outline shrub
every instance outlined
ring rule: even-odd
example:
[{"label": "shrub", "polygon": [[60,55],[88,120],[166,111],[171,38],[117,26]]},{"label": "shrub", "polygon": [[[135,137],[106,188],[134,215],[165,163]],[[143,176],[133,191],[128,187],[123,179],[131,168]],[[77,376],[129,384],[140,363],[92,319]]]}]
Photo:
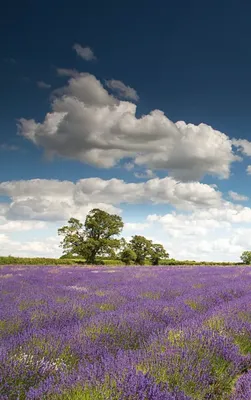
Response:
[{"label": "shrub", "polygon": [[134,263],[137,257],[136,252],[129,248],[125,248],[122,252],[120,258],[121,256],[121,261],[122,261],[126,264],[130,264]]}]

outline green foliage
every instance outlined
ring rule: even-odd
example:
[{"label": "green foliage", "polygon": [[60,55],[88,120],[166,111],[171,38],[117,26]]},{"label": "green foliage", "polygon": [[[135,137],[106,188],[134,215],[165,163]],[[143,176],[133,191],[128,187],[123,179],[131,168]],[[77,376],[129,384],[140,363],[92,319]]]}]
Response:
[{"label": "green foliage", "polygon": [[110,259],[110,261],[108,258],[107,260],[103,260],[104,265],[111,266],[123,266],[126,264],[123,261],[114,259],[115,260]]},{"label": "green foliage", "polygon": [[94,264],[97,256],[106,255],[113,257],[115,254],[113,250],[120,247],[120,240],[114,238],[115,235],[119,235],[121,232],[124,224],[120,216],[116,215],[112,215],[100,209],[94,209],[89,212],[86,218],[84,226],[79,220],[72,218],[68,221],[69,226],[64,226],[58,230],[58,234],[65,236],[61,244],[65,253],[75,254],[84,257],[87,263]]},{"label": "green foliage", "polygon": [[53,394],[48,397],[49,400],[105,400],[113,398],[114,400],[118,400],[120,398],[121,394],[116,387],[116,383],[112,381],[110,382],[106,378],[105,382],[97,387],[87,385],[82,387],[80,385],[68,390],[61,394]]},{"label": "green foliage", "polygon": [[251,264],[251,251],[244,251],[241,256],[242,257],[240,257],[243,263],[246,264]]},{"label": "green foliage", "polygon": [[108,239],[113,236],[120,234],[124,224],[123,223],[121,217],[117,215],[112,215],[102,210],[98,209],[94,209],[90,211],[86,218],[85,225],[85,230],[88,237],[97,240],[102,240]]},{"label": "green foliage", "polygon": [[150,250],[150,258],[153,266],[154,265],[159,265],[161,259],[168,258],[169,256],[169,255],[164,248],[163,245],[159,244],[152,244]]},{"label": "green foliage", "polygon": [[44,266],[53,265],[65,265],[82,264],[84,260],[78,259],[64,259],[48,258],[44,258],[36,257],[38,258],[18,257],[8,257],[0,256],[0,265],[46,265]]},{"label": "green foliage", "polygon": [[[42,258],[38,257],[36,258],[22,257],[4,256],[0,256],[0,265],[29,265],[33,266],[38,265],[50,266],[57,265],[86,265],[86,262],[84,258],[78,257],[69,259],[63,258],[55,259],[57,258]],[[179,261],[181,260],[169,259],[160,260],[160,265],[164,266],[173,265],[192,265],[196,266],[205,265],[222,265],[220,266],[242,265],[241,261],[238,263],[224,262],[220,263],[212,262],[198,262],[185,260]],[[97,258],[96,260],[98,265],[115,265],[113,266],[131,265],[126,263],[119,259],[105,259]],[[147,258],[145,261],[145,265],[151,265],[149,260]]]},{"label": "green foliage", "polygon": [[152,245],[152,241],[147,239],[144,236],[136,235],[134,236],[133,236],[130,242],[130,247],[136,254],[136,258],[135,263],[140,265],[144,265],[146,257],[150,254],[150,250]]},{"label": "green foliage", "polygon": [[67,254],[63,254],[60,258],[61,259],[67,259],[72,258],[70,259],[74,258],[71,253],[65,253]]},{"label": "green foliage", "polygon": [[70,254],[83,255],[83,247],[85,236],[83,229],[83,224],[78,220],[74,218],[70,218],[68,221],[68,227],[67,225],[62,227],[63,228],[58,229],[58,233],[60,236],[64,236],[64,240],[60,243],[63,248],[65,254]]},{"label": "green foliage", "polygon": [[133,264],[137,258],[136,252],[129,248],[125,248],[121,253],[120,257],[123,262],[128,265]]},{"label": "green foliage", "polygon": [[85,260],[85,258],[80,256],[75,256],[70,253],[66,253],[68,254],[64,254],[60,257],[58,258],[61,260],[67,259],[68,260]]}]

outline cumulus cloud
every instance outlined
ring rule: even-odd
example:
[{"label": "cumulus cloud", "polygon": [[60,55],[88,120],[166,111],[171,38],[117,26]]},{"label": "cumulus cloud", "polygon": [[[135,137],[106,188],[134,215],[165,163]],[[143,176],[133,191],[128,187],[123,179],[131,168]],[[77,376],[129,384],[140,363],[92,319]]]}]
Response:
[{"label": "cumulus cloud", "polygon": [[39,241],[35,240],[22,242],[23,241],[14,240],[9,236],[5,234],[0,234],[0,241],[1,255],[4,256],[13,255],[11,256],[30,257],[52,257],[50,258],[60,257],[62,254],[62,250],[59,245],[60,243],[60,238],[56,236],[48,237],[43,241]]},{"label": "cumulus cloud", "polygon": [[248,165],[246,169],[247,174],[250,175],[251,175],[251,165]]},{"label": "cumulus cloud", "polygon": [[165,247],[169,250],[171,257],[182,260],[187,259],[199,261],[240,261],[240,256],[243,251],[251,247],[250,230],[249,226],[251,221],[251,209],[246,207],[236,206],[227,202],[220,206],[205,210],[196,210],[189,214],[173,212],[165,215],[159,215],[153,214],[148,216],[146,220],[151,225],[151,229],[157,233],[156,241],[161,240],[165,243]]},{"label": "cumulus cloud", "polygon": [[247,201],[248,199],[248,197],[244,195],[238,194],[238,193],[233,191],[229,191],[228,193],[231,198],[236,201]]},{"label": "cumulus cloud", "polygon": [[182,229],[182,226],[187,226],[190,228],[194,223],[197,227],[200,225],[205,228],[210,227],[224,227],[231,226],[231,224],[235,224],[244,223],[250,224],[251,220],[251,208],[229,202],[223,200],[222,202],[215,206],[202,209],[194,209],[192,213],[188,214],[182,214],[174,212],[172,214],[168,214],[164,216],[160,216],[155,214],[148,216],[147,220],[152,222],[156,221],[163,222],[170,225],[170,228],[174,227],[175,223],[179,222],[180,229]]},{"label": "cumulus cloud", "polygon": [[83,47],[79,44],[75,44],[74,43],[73,48],[76,52],[78,56],[79,56],[83,59],[87,61],[95,60],[96,58],[91,48],[89,47]]},{"label": "cumulus cloud", "polygon": [[136,90],[129,86],[126,86],[122,81],[113,79],[111,80],[107,80],[106,82],[106,86],[116,92],[120,97],[130,99],[137,101],[139,100],[139,97],[136,91]]},{"label": "cumulus cloud", "polygon": [[251,142],[245,139],[233,139],[232,142],[233,145],[241,152],[245,155],[247,156],[251,156]]},{"label": "cumulus cloud", "polygon": [[88,200],[93,201],[94,198],[106,203],[111,202],[114,204],[129,203],[134,204],[138,203],[169,204],[188,209],[192,209],[195,207],[207,207],[211,205],[215,205],[221,203],[221,193],[208,185],[197,182],[188,183],[178,182],[172,178],[167,177],[162,179],[157,178],[149,180],[143,183],[128,183],[118,179],[104,180],[97,178],[90,178],[81,180],[77,182],[74,197],[77,202],[82,202]]},{"label": "cumulus cloud", "polygon": [[1,216],[0,217],[0,232],[13,232],[34,230],[47,228],[46,227],[46,223],[42,221],[11,221]]},{"label": "cumulus cloud", "polygon": [[[65,86],[54,91],[56,98],[54,98],[53,107],[55,107],[55,112],[61,114],[68,114],[68,107],[73,108],[71,109],[80,113],[84,112],[85,108],[93,107],[97,107],[101,109],[104,106],[110,106],[114,105],[119,102],[105,90],[100,81],[98,80],[92,75],[88,73],[80,73],[76,76],[71,78],[68,83],[68,86]],[[75,110],[76,103],[81,107]],[[73,118],[77,118],[77,115],[74,115]]]},{"label": "cumulus cloud", "polygon": [[153,110],[149,114],[136,117],[136,105],[127,101],[121,101],[110,95],[100,82],[93,75],[86,73],[80,73],[75,76],[71,75],[68,85],[55,91],[52,101],[52,112],[47,114],[43,122],[38,124],[35,120],[20,119],[18,124],[19,134],[45,150],[47,156],[51,158],[58,156],[79,161],[103,168],[111,168],[126,158],[131,158],[136,165],[153,170],[168,170],[168,175],[184,181],[198,180],[207,174],[216,176],[220,178],[229,178],[231,163],[242,159],[232,152],[232,143],[227,135],[205,124],[201,124],[197,126],[183,122],[172,123],[161,110]]},{"label": "cumulus cloud", "polygon": [[38,81],[37,84],[38,87],[42,89],[50,89],[51,87],[51,85],[46,83],[43,81]]},{"label": "cumulus cloud", "polygon": [[0,195],[10,197],[10,204],[0,204],[0,211],[7,219],[14,220],[31,220],[54,221],[63,221],[74,215],[77,218],[83,219],[86,214],[94,207],[101,208],[112,213],[120,213],[121,209],[116,207],[123,203],[138,204],[142,203],[163,204],[170,204],[182,209],[192,210],[195,208],[205,208],[219,205],[222,201],[220,192],[208,185],[197,182],[190,183],[179,182],[169,177],[161,179],[157,178],[141,183],[127,183],[122,180],[117,179],[103,180],[99,178],[92,178],[82,179],[76,182],[52,180],[35,179],[26,181],[13,181],[0,183]]},{"label": "cumulus cloud", "polygon": [[214,260],[228,260],[237,261],[242,251],[251,247],[250,230],[249,226],[251,222],[251,208],[224,200],[220,192],[211,186],[197,182],[180,182],[171,177],[167,177],[162,179],[158,178],[139,183],[127,183],[119,179],[104,180],[99,178],[92,178],[82,179],[76,182],[38,179],[23,181],[0,182],[0,196],[9,196],[10,203],[0,203],[0,242],[4,242],[2,248],[7,255],[11,253],[16,249],[15,255],[60,255],[61,251],[56,243],[57,231],[54,237],[55,242],[46,240],[42,242],[38,240],[22,243],[14,241],[7,235],[17,231],[44,229],[52,222],[59,226],[73,216],[83,221],[88,212],[94,208],[100,208],[111,213],[121,214],[120,204],[168,204],[174,206],[176,210],[164,215],[152,214],[145,220],[129,222],[125,220],[125,237],[140,231],[146,238],[154,238],[154,242],[158,242],[163,244],[172,257],[179,259]]}]

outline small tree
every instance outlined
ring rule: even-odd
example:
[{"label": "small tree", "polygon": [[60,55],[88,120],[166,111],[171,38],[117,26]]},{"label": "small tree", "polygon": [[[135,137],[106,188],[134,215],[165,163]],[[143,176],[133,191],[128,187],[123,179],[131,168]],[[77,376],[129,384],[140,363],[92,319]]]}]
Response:
[{"label": "small tree", "polygon": [[121,262],[122,260],[125,264],[130,265],[136,260],[137,256],[135,252],[131,249],[130,248],[126,248],[121,252],[120,256]]},{"label": "small tree", "polygon": [[130,247],[136,254],[136,261],[135,259],[136,264],[143,265],[144,265],[145,259],[150,252],[152,241],[147,239],[144,236],[136,235],[134,236],[133,236],[130,242]]},{"label": "small tree", "polygon": [[113,237],[121,233],[124,224],[120,216],[116,215],[112,215],[100,209],[94,209],[89,212],[86,218],[84,226],[79,220],[72,218],[68,221],[69,226],[64,226],[58,230],[58,235],[64,235],[64,238],[60,245],[64,248],[64,252],[75,254],[82,256],[86,259],[86,262],[94,264],[97,256],[104,254],[113,254],[113,248],[119,248],[121,241]]},{"label": "small tree", "polygon": [[169,255],[164,248],[162,244],[152,244],[150,251],[150,259],[153,265],[159,265],[160,260],[165,258],[169,258]]},{"label": "small tree", "polygon": [[251,251],[244,251],[241,256],[242,257],[240,257],[243,263],[246,264],[251,264]]}]

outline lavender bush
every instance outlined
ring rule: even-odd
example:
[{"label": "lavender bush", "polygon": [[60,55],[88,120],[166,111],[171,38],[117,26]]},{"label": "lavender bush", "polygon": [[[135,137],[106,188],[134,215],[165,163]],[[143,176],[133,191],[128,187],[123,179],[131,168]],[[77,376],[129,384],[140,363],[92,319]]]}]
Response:
[{"label": "lavender bush", "polygon": [[0,269],[0,398],[4,399],[99,400],[189,400],[216,399],[243,400],[251,399],[251,267],[122,267],[118,268],[100,267],[46,267],[13,266]]}]

